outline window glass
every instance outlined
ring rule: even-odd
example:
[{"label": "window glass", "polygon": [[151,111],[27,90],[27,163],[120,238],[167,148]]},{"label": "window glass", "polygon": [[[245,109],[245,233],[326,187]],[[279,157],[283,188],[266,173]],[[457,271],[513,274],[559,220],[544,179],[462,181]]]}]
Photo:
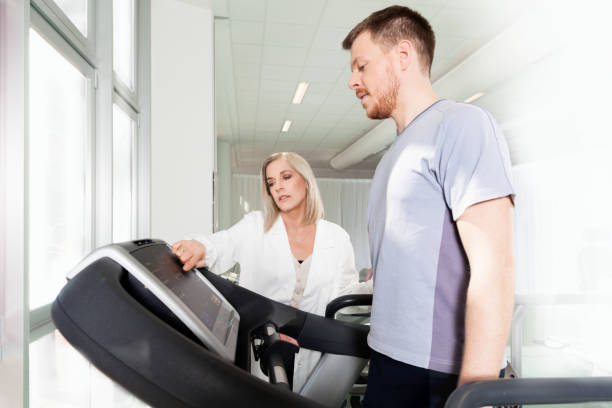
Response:
[{"label": "window glass", "polygon": [[91,222],[88,218],[86,191],[88,187],[87,173],[90,130],[88,117],[89,107],[89,80],[32,28],[30,32],[29,113],[28,173],[28,251],[30,294],[30,308],[36,308],[52,301],[64,283],[66,273],[86,254],[88,242],[87,235],[91,233]]},{"label": "window glass", "polygon": [[133,238],[133,230],[132,232],[133,219],[132,214],[134,190],[133,180],[134,158],[133,150],[136,127],[135,121],[118,106],[113,104],[113,242],[119,242],[129,240]]},{"label": "window glass", "polygon": [[113,0],[113,59],[114,71],[121,81],[132,90],[134,90],[135,54],[135,0]]},{"label": "window glass", "polygon": [[88,28],[87,19],[88,13],[87,6],[88,0],[54,0],[56,4],[57,4],[70,20],[79,30],[86,38],[88,34]]}]

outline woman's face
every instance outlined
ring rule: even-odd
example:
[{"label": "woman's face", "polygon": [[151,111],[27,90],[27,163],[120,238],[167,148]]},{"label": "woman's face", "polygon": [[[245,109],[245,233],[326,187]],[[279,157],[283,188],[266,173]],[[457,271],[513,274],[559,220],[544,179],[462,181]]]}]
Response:
[{"label": "woman's face", "polygon": [[271,195],[281,212],[285,212],[300,208],[306,209],[305,202],[307,191],[307,184],[303,177],[284,159],[281,158],[269,163],[266,169],[266,182]]}]

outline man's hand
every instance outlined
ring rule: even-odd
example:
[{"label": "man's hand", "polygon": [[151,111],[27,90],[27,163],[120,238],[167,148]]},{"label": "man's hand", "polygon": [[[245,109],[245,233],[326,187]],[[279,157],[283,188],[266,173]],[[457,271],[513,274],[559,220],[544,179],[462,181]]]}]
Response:
[{"label": "man's hand", "polygon": [[185,272],[197,267],[203,267],[205,264],[206,249],[204,245],[198,241],[194,240],[182,240],[172,244],[172,253],[176,255],[184,265],[182,266]]},{"label": "man's hand", "polygon": [[465,343],[463,359],[458,385],[473,381],[498,378],[501,367],[503,353],[510,330],[513,310],[514,296],[513,225],[513,204],[508,196],[475,204],[466,209],[457,221],[457,228],[470,265],[470,279],[467,292],[465,330]]}]

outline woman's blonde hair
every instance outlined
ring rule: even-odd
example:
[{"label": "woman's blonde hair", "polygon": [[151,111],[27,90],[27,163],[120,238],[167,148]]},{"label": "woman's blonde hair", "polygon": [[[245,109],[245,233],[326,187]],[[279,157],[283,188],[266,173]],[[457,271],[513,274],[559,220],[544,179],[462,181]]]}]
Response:
[{"label": "woman's blonde hair", "polygon": [[261,169],[261,188],[264,219],[264,229],[266,233],[272,226],[276,220],[280,211],[269,191],[268,184],[266,180],[266,171],[269,164],[279,159],[285,159],[291,166],[296,171],[300,174],[307,184],[306,198],[306,212],[305,223],[308,225],[316,222],[324,217],[324,209],[319,190],[312,169],[306,160],[295,152],[279,152],[271,155],[263,161]]}]

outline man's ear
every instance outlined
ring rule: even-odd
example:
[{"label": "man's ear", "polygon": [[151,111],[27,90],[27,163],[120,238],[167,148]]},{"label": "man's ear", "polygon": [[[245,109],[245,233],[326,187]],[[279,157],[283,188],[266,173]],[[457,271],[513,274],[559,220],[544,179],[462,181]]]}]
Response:
[{"label": "man's ear", "polygon": [[409,40],[403,40],[396,46],[396,50],[398,54],[400,67],[402,71],[405,71],[410,65],[414,63],[416,59],[415,56],[415,52],[414,48],[412,44]]}]

